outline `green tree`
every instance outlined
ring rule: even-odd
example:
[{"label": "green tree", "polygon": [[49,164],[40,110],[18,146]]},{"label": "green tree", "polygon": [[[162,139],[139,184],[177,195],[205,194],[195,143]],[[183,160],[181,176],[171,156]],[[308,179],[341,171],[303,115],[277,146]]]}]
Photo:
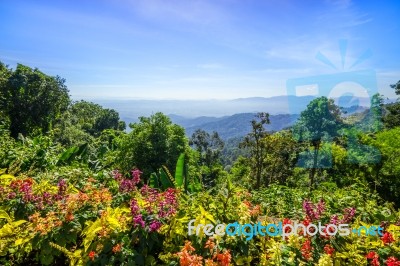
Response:
[{"label": "green tree", "polygon": [[199,158],[198,165],[200,165],[202,174],[202,181],[205,188],[213,187],[220,171],[222,166],[221,163],[221,152],[224,147],[224,143],[216,131],[211,134],[201,129],[198,129],[193,133],[189,143],[199,154]]},{"label": "green tree", "polygon": [[306,167],[310,168],[309,174],[310,190],[313,187],[316,170],[321,166],[318,162],[318,157],[322,141],[330,141],[337,136],[338,131],[341,127],[342,123],[340,108],[334,104],[334,101],[325,97],[320,97],[313,100],[308,104],[306,109],[302,112],[298,121],[294,127],[294,136],[299,141],[308,143],[312,149],[307,155],[306,161],[300,162]]},{"label": "green tree", "polygon": [[188,147],[188,141],[185,136],[185,132],[182,127],[172,123],[170,118],[159,112],[149,117],[139,117],[139,123],[130,124],[132,131],[122,138],[121,149],[117,157],[117,163],[123,170],[128,171],[135,166],[143,171],[143,176],[147,179],[151,173],[156,171],[164,165],[173,173],[179,155]]},{"label": "green tree", "polygon": [[385,108],[387,110],[387,114],[385,115],[383,119],[385,127],[390,129],[395,127],[400,126],[400,102],[394,102],[396,103],[391,103],[386,105]]},{"label": "green tree", "polygon": [[399,177],[400,175],[400,126],[392,129],[380,132],[373,136],[365,136],[365,142],[378,148],[381,154],[381,159],[379,163],[374,165],[374,167],[370,167],[372,171],[368,179],[371,185],[384,199],[395,202],[398,207],[400,204],[400,181]]},{"label": "green tree", "polygon": [[[399,126],[400,126],[400,102],[397,100],[396,102],[389,104],[388,103],[385,107],[386,111],[386,115],[383,119],[384,124],[386,128],[393,128]],[[400,95],[400,80],[395,84],[390,85],[390,87],[394,89],[396,94],[396,95]]]},{"label": "green tree", "polygon": [[268,135],[265,138],[266,152],[265,161],[265,165],[264,184],[270,184],[274,182],[277,182],[281,184],[285,184],[287,180],[293,173],[294,168],[296,164],[299,150],[299,146],[296,141],[292,138],[291,132],[286,131],[282,131],[274,134]]},{"label": "green tree", "polygon": [[216,131],[211,134],[201,129],[198,129],[193,133],[189,143],[194,149],[200,153],[201,157],[200,164],[210,167],[215,163],[219,163],[221,159],[221,152],[224,146],[224,143]]},{"label": "green tree", "polygon": [[[8,80],[11,74],[12,73],[10,69],[0,61],[0,104],[6,101],[5,96],[5,88]],[[5,112],[5,108],[1,107],[1,104],[0,107],[0,130],[5,130],[9,129],[9,120]]]},{"label": "green tree", "polygon": [[37,69],[32,69],[19,63],[14,71],[8,69],[1,63],[0,70],[1,74],[0,88],[1,92],[0,99],[0,112],[9,119],[11,136],[15,138],[20,134],[26,135],[50,131],[54,122],[67,108],[70,102],[67,88],[65,85],[65,80],[57,76],[51,77],[41,72]]},{"label": "green tree", "polygon": [[355,126],[364,132],[377,132],[383,129],[383,124],[382,120],[384,112],[384,101],[383,96],[378,93],[371,97],[370,107],[366,115],[362,120],[363,121],[357,122]]},{"label": "green tree", "polygon": [[262,175],[265,165],[266,144],[264,140],[267,134],[267,132],[264,126],[270,123],[269,114],[264,112],[261,112],[256,115],[256,119],[251,120],[252,131],[246,136],[244,140],[240,145],[240,146],[245,148],[249,148],[250,152],[250,159],[252,167],[253,173],[256,178],[255,188],[260,188],[261,185]]},{"label": "green tree", "polygon": [[121,130],[125,130],[126,126],[124,121],[120,121],[118,112],[112,109],[102,109],[99,114],[93,126],[93,130],[95,135],[99,135],[103,130],[108,129]]},{"label": "green tree", "polygon": [[394,89],[396,94],[396,95],[400,95],[400,79],[397,83],[393,84],[390,85],[390,87]]},{"label": "green tree", "polygon": [[70,105],[67,111],[63,113],[63,114],[55,126],[54,133],[56,140],[66,146],[79,145],[86,143],[92,143],[95,137],[99,137],[103,131],[108,129],[124,131],[125,129],[125,122],[119,120],[119,115],[114,109],[105,109],[101,106],[94,103],[81,100]]}]

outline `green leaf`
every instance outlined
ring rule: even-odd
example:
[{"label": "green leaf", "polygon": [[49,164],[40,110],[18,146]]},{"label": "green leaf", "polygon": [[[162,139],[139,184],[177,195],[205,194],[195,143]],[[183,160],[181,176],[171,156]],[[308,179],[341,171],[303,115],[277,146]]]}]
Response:
[{"label": "green leaf", "polygon": [[149,183],[150,187],[155,188],[160,188],[159,179],[156,173],[151,173]]},{"label": "green leaf", "polygon": [[8,215],[6,211],[0,209],[0,219],[5,219],[10,223],[12,220],[9,215]]},{"label": "green leaf", "polygon": [[88,146],[88,143],[83,143],[85,144],[80,145],[78,151],[76,153],[77,156],[82,156],[86,155],[87,150]]},{"label": "green leaf", "polygon": [[79,150],[79,148],[75,146],[68,149],[62,153],[57,163],[57,165],[60,165],[64,163],[68,163],[74,158],[76,154]]},{"label": "green leaf", "polygon": [[166,189],[170,187],[174,187],[174,185],[168,176],[164,169],[161,168],[159,171],[161,184],[163,189]]},{"label": "green leaf", "polygon": [[183,185],[184,173],[184,168],[185,154],[183,153],[181,153],[178,159],[176,166],[175,177],[175,181],[177,186],[180,187]]}]

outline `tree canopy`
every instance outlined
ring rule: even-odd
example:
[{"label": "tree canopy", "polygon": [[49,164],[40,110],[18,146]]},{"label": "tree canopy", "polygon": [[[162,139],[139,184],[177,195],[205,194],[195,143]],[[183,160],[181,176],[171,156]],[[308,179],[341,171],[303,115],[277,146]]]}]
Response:
[{"label": "tree canopy", "polygon": [[182,127],[172,123],[170,119],[165,115],[159,112],[149,117],[140,117],[139,122],[137,123],[129,124],[132,130],[122,141],[122,149],[117,159],[122,169],[129,170],[133,166],[137,167],[142,170],[146,179],[153,172],[154,172],[164,165],[173,172],[179,155],[188,147],[188,141],[185,136],[185,132]]},{"label": "tree canopy", "polygon": [[316,169],[324,166],[318,160],[319,151],[321,147],[321,142],[324,140],[332,140],[337,134],[342,125],[342,119],[340,115],[340,108],[334,104],[334,101],[325,97],[320,97],[313,100],[308,104],[306,109],[302,112],[298,121],[294,127],[294,137],[299,141],[309,143],[313,149],[303,153],[303,158],[300,158],[300,166],[310,168],[310,187],[314,186],[314,178],[316,171]]},{"label": "tree canopy", "polygon": [[70,102],[67,88],[65,85],[65,80],[57,76],[55,77],[48,76],[37,69],[33,69],[24,65],[18,64],[15,70],[9,69],[0,62],[0,112],[9,120],[11,136],[16,138],[20,132],[24,135],[42,132],[44,133],[51,129],[55,121],[67,108]]}]

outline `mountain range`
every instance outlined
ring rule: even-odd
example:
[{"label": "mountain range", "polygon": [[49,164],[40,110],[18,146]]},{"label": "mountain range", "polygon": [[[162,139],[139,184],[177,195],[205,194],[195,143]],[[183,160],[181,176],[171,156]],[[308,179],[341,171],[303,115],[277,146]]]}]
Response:
[{"label": "mountain range", "polygon": [[[120,116],[127,124],[137,122],[140,116],[149,116],[157,112],[167,113],[173,122],[182,126],[186,129],[186,133],[189,137],[197,129],[203,129],[208,132],[217,131],[223,139],[226,139],[245,136],[251,129],[251,121],[257,112],[269,112],[271,124],[266,126],[267,130],[272,131],[278,131],[293,125],[298,118],[300,113],[304,110],[310,101],[316,98],[315,96],[294,96],[291,95],[266,98],[260,97],[244,98],[229,100],[139,100],[135,99],[117,100],[92,100],[106,108],[112,108],[119,112]],[[346,110],[347,115],[365,111],[368,107],[369,99],[349,96],[343,96],[338,99],[334,99],[337,104]]]},{"label": "mountain range", "polygon": [[192,118],[204,116],[215,117],[221,117],[240,113],[267,112],[271,114],[279,114],[300,113],[315,96],[278,96],[268,98],[258,97],[234,99],[232,100],[139,100],[135,99],[117,100],[110,99],[100,100],[92,100],[106,108],[111,108],[117,110],[123,120],[132,121],[136,121],[139,116],[148,116],[156,112],[162,112],[166,114],[174,114],[186,117]]},{"label": "mountain range", "polygon": [[[222,139],[226,140],[232,138],[240,137],[244,136],[251,131],[251,122],[255,117],[256,113],[242,113],[229,116],[219,117],[207,117],[187,118],[175,115],[169,115],[172,121],[173,122],[180,125],[186,129],[186,135],[190,137],[197,129],[202,129],[208,132],[216,131]],[[270,124],[266,125],[266,129],[269,131],[278,131],[293,125],[299,116],[298,114],[280,114],[276,115],[270,115]]]}]

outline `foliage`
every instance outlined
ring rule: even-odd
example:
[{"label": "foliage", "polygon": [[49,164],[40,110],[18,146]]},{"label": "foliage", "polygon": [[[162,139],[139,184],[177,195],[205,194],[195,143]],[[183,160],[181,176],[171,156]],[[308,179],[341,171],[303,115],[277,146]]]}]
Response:
[{"label": "foliage", "polygon": [[57,76],[51,77],[41,72],[37,69],[32,69],[19,63],[14,71],[6,68],[1,63],[0,72],[1,77],[0,88],[1,93],[0,98],[0,112],[9,118],[11,136],[16,138],[20,133],[24,135],[30,134],[45,133],[51,129],[56,119],[60,117],[62,112],[66,110],[70,100],[67,87],[65,85],[65,80]]},{"label": "foliage", "polygon": [[74,146],[81,145],[85,143],[93,143],[95,137],[99,137],[104,130],[110,129],[123,131],[125,128],[124,122],[119,120],[119,115],[114,109],[106,109],[97,104],[81,100],[71,104],[56,123],[53,133],[56,141],[66,146]]},{"label": "foliage", "polygon": [[226,140],[225,143],[223,150],[221,152],[221,157],[222,163],[225,167],[225,169],[229,170],[232,166],[238,159],[240,156],[247,157],[249,156],[249,152],[248,149],[239,146],[240,143],[244,141],[242,137],[238,137],[236,138],[231,138]]},{"label": "foliage", "polygon": [[172,123],[168,117],[161,113],[157,113],[149,117],[141,117],[139,123],[131,124],[132,131],[121,139],[120,149],[116,159],[117,166],[125,171],[129,170],[132,165],[142,169],[145,181],[147,181],[151,173],[156,171],[164,165],[169,169],[174,169],[177,160],[179,156],[188,147],[188,142],[185,136],[183,128],[177,125]]},{"label": "foliage", "polygon": [[380,132],[373,138],[369,136],[365,136],[365,142],[378,148],[380,153],[380,160],[373,169],[374,170],[368,180],[373,188],[380,192],[383,197],[388,200],[400,205],[400,182],[399,178],[400,174],[400,126],[392,129]]},{"label": "foliage", "polygon": [[261,179],[263,171],[265,167],[264,159],[266,150],[264,139],[267,134],[267,130],[263,126],[270,123],[269,118],[269,114],[262,112],[256,115],[257,119],[253,119],[251,122],[252,127],[252,131],[246,136],[244,140],[241,144],[242,147],[246,147],[250,149],[252,168],[254,172],[255,178],[255,183],[254,188],[260,188],[261,184]]},{"label": "foliage", "polygon": [[23,137],[21,134],[19,139],[15,140],[6,133],[0,137],[0,142],[2,149],[0,149],[0,167],[13,174],[27,173],[30,174],[38,173],[42,171],[46,171],[53,168],[56,162],[56,155],[61,152],[62,147],[52,141],[51,137],[45,136],[37,136],[32,139],[28,137]]},{"label": "foliage", "polygon": [[221,165],[221,153],[224,146],[224,142],[220,138],[217,132],[213,132],[211,135],[203,130],[200,129],[195,131],[190,139],[189,144],[193,148],[199,153],[199,159],[197,163],[200,166],[203,186],[206,188],[210,188],[214,186],[219,173],[219,168]]},{"label": "foliage", "polygon": [[[398,126],[400,126],[400,102],[397,100],[396,102],[389,104],[385,105],[387,113],[384,117],[383,120],[386,128],[392,128]],[[396,94],[396,95],[400,95],[400,79],[397,83],[393,84],[389,86],[394,89]]]},{"label": "foliage", "polygon": [[383,120],[386,128],[393,128],[399,126],[400,126],[400,102],[396,102],[394,103],[388,104],[385,106],[388,113],[384,116]]},{"label": "foliage", "polygon": [[[302,154],[304,161],[300,161],[300,164],[305,167],[310,168],[309,176],[310,182],[310,188],[312,188],[314,184],[314,179],[317,168],[326,167],[322,162],[318,160],[319,153],[322,141],[332,141],[334,137],[336,137],[340,128],[341,128],[342,120],[340,116],[340,108],[334,104],[334,101],[325,97],[320,97],[313,100],[308,104],[306,109],[301,114],[299,119],[294,128],[294,135],[297,140],[301,142],[305,142],[309,143],[312,149]],[[312,162],[310,166],[307,165],[307,160]]]},{"label": "foliage", "polygon": [[396,95],[400,95],[400,80],[396,83],[389,86],[394,89],[396,94]]},{"label": "foliage", "polygon": [[185,193],[200,191],[202,187],[199,181],[194,177],[190,177],[188,173],[188,167],[186,162],[185,164],[185,153],[182,153],[179,157],[176,166],[175,173],[175,177],[173,177],[167,167],[163,166],[163,167],[159,169],[158,173],[152,173],[149,181],[149,185],[154,188],[164,189],[171,188],[177,188],[182,189]]},{"label": "foliage", "polygon": [[0,217],[7,220],[0,220],[0,254],[6,259],[0,262],[5,262],[12,258],[17,263],[32,263],[39,258],[41,264],[48,265],[60,260],[64,256],[68,258],[71,265],[79,265],[105,263],[118,264],[123,263],[130,265],[134,262],[138,265],[154,265],[155,261],[154,255],[160,251],[162,236],[157,233],[160,229],[176,212],[178,205],[177,195],[180,193],[170,188],[164,192],[160,192],[145,185],[140,187],[140,171],[134,170],[131,177],[124,177],[117,172],[106,180],[107,186],[92,178],[85,178],[81,185],[74,185],[66,179],[61,179],[56,184],[50,179],[19,178],[9,175],[0,175],[1,193]]},{"label": "foliage", "polygon": [[300,147],[297,143],[292,137],[291,133],[287,131],[283,131],[273,134],[267,135],[265,139],[266,145],[266,157],[265,155],[266,166],[264,176],[265,181],[263,182],[266,184],[271,184],[277,182],[281,184],[286,184],[287,180],[293,175],[294,168],[297,162]]}]

